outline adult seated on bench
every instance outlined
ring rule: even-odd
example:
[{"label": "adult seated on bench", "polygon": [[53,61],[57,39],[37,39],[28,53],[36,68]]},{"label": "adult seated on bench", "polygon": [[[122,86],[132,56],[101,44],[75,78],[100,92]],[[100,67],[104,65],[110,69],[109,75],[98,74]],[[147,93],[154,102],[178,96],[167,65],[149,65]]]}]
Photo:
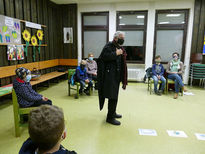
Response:
[{"label": "adult seated on bench", "polygon": [[[76,69],[76,71],[74,79],[75,81],[80,83],[80,88],[79,92],[81,95],[83,91],[86,95],[90,95],[89,89],[90,91],[90,89],[93,85],[91,80],[89,79],[85,68],[86,62],[85,60],[81,60],[80,67],[79,65]],[[89,84],[87,85],[89,86],[85,89],[84,90],[85,86],[85,83]]]},{"label": "adult seated on bench", "polygon": [[45,104],[47,104],[52,105],[52,101],[47,98],[39,94],[33,90],[31,84],[30,85],[31,76],[31,72],[27,69],[23,67],[19,67],[21,68],[17,68],[15,72],[16,72],[17,77],[13,82],[13,87],[16,93],[19,105],[21,108],[30,107],[34,107],[39,106]]},{"label": "adult seated on bench", "polygon": [[172,54],[172,58],[173,58],[168,64],[167,71],[168,75],[168,79],[170,79],[174,81],[175,83],[175,92],[174,99],[177,99],[178,97],[179,90],[181,87],[182,91],[183,93],[183,91],[185,92],[187,91],[184,86],[183,79],[182,80],[182,75],[184,70],[182,69],[184,69],[183,62],[180,61],[179,57],[179,53],[175,52]]},{"label": "adult seated on bench", "polygon": [[95,60],[93,60],[94,56],[92,53],[89,53],[88,55],[88,59],[85,61],[87,61],[86,66],[86,71],[88,75],[88,77],[90,80],[94,80],[95,82],[95,89],[97,89],[97,64]]}]

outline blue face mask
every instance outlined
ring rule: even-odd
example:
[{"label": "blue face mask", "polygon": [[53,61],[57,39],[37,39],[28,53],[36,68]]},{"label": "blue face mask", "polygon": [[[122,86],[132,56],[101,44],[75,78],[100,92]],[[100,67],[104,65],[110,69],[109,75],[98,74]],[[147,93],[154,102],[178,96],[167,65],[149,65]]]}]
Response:
[{"label": "blue face mask", "polygon": [[91,57],[87,58],[91,61],[93,61],[93,57]]},{"label": "blue face mask", "polygon": [[26,78],[26,82],[30,82],[31,78],[31,75],[27,75]]}]

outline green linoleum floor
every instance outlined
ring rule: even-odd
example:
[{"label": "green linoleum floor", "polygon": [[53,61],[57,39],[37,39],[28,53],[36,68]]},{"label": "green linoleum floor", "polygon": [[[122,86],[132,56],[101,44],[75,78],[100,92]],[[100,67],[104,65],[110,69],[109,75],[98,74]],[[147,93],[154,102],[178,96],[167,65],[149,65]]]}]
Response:
[{"label": "green linoleum floor", "polygon": [[[58,84],[54,84],[49,88],[40,89],[38,92],[46,96],[52,100],[54,105],[62,107],[67,121],[66,128],[67,126],[68,136],[62,143],[67,149],[74,150],[79,154],[205,154],[205,141],[198,141],[193,133],[205,133],[205,90],[201,88],[188,88],[189,92],[194,92],[194,96],[181,96],[176,100],[173,99],[173,93],[169,93],[168,95],[157,96],[153,94],[151,96],[147,91],[147,85],[142,83],[130,83],[126,91],[120,90],[119,101],[117,111],[124,116],[121,120],[122,126],[113,126],[105,123],[105,121],[107,110],[107,103],[105,104],[105,108],[100,112],[99,110],[97,92],[95,92],[90,96],[82,96],[78,99],[76,99],[72,96],[67,96],[67,81],[63,81]],[[0,106],[0,154],[13,154],[17,153],[22,144],[28,137],[28,132],[26,128],[22,129],[22,133],[20,138],[15,138],[14,135],[13,112],[11,101],[9,101]],[[188,138],[179,138],[169,137],[166,130],[183,130],[188,136]],[[159,136],[140,136],[138,132],[138,128],[151,129],[155,129]]]}]

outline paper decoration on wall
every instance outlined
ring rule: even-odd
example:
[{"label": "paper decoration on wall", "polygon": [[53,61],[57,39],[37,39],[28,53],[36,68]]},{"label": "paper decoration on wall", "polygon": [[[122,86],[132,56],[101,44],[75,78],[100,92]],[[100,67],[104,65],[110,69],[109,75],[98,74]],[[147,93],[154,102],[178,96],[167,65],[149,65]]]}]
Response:
[{"label": "paper decoration on wall", "polygon": [[23,60],[24,58],[24,49],[23,45],[17,45],[16,48],[17,60]]},{"label": "paper decoration on wall", "polygon": [[204,40],[203,51],[203,55],[205,55],[205,33],[204,35]]},{"label": "paper decoration on wall", "polygon": [[41,25],[39,24],[34,23],[30,22],[25,21],[27,22],[25,23],[26,27],[28,27],[37,29],[41,29]]},{"label": "paper decoration on wall", "polygon": [[34,34],[31,38],[31,43],[33,46],[33,58],[35,62],[35,54],[36,52],[35,53],[35,49],[36,51],[35,46],[39,45],[37,43],[37,39],[35,35]]},{"label": "paper decoration on wall", "polygon": [[7,49],[8,60],[16,60],[16,46],[14,45],[9,45],[8,44]]},{"label": "paper decoration on wall", "polygon": [[73,43],[73,32],[72,27],[68,27],[70,28],[64,28],[64,43]]},{"label": "paper decoration on wall", "polygon": [[26,42],[26,46],[24,50],[25,52],[26,57],[27,55],[27,51],[29,44],[31,36],[29,31],[25,29],[23,33],[22,32],[23,38]]},{"label": "paper decoration on wall", "polygon": [[12,18],[1,15],[0,16],[0,43],[17,44],[21,44],[21,34],[20,21],[17,19]]},{"label": "paper decoration on wall", "polygon": [[40,49],[42,42],[43,38],[43,34],[44,35],[42,30],[38,30],[37,32],[37,36],[39,40],[39,48],[38,49],[40,55]]}]

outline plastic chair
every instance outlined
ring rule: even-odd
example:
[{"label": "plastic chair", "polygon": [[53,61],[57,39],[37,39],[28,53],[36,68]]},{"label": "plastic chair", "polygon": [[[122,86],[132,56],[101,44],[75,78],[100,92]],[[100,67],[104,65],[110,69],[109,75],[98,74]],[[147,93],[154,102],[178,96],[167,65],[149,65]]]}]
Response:
[{"label": "plastic chair", "polygon": [[19,106],[16,94],[14,89],[12,89],[12,98],[13,106],[14,118],[15,132],[15,136],[18,137],[20,136],[20,127],[26,127],[27,125],[27,123],[23,123],[22,118],[23,120],[23,115],[27,115],[29,114],[31,110],[35,109],[36,107],[23,108],[19,108]]}]

